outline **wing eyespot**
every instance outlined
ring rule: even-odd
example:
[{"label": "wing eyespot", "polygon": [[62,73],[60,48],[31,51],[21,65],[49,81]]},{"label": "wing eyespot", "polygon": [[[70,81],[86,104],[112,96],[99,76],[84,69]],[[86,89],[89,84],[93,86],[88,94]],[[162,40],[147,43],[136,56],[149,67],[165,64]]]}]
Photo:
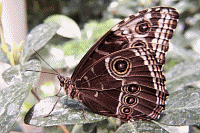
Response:
[{"label": "wing eyespot", "polygon": [[127,105],[132,106],[137,104],[138,102],[137,98],[134,96],[132,95],[128,95],[124,97],[124,101]]},{"label": "wing eyespot", "polygon": [[130,84],[132,85],[126,86],[126,88],[125,88],[127,92],[135,94],[139,92],[140,92],[141,89],[140,86],[134,84]]},{"label": "wing eyespot", "polygon": [[139,22],[138,22],[136,26],[135,31],[139,34],[145,34],[149,32],[151,28],[150,22],[143,20]]},{"label": "wing eyespot", "polygon": [[124,114],[131,114],[132,110],[130,107],[125,107],[125,106],[121,108],[121,113]]},{"label": "wing eyespot", "polygon": [[121,75],[126,74],[128,71],[130,67],[130,65],[129,61],[124,58],[118,58],[114,60],[112,64],[112,68],[115,73]]}]

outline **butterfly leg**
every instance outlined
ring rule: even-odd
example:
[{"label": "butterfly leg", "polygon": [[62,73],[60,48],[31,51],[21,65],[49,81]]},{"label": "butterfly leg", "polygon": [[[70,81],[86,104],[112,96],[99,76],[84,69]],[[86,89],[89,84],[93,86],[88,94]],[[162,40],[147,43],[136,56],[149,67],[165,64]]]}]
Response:
[{"label": "butterfly leg", "polygon": [[85,119],[88,123],[90,122],[88,118],[86,117],[83,104],[82,105],[82,101],[81,103],[82,107],[83,115]]},{"label": "butterfly leg", "polygon": [[59,98],[54,105],[50,112],[46,115],[43,117],[48,117],[53,111],[58,102],[60,101],[61,97],[59,97]]},{"label": "butterfly leg", "polygon": [[57,97],[60,92],[62,88],[61,86],[59,90],[55,95],[56,95]]},{"label": "butterfly leg", "polygon": [[[83,104],[82,100],[78,100],[81,102],[82,107],[83,115],[85,119],[88,123],[90,122],[86,116],[85,113]],[[83,98],[84,100],[84,97]]]}]

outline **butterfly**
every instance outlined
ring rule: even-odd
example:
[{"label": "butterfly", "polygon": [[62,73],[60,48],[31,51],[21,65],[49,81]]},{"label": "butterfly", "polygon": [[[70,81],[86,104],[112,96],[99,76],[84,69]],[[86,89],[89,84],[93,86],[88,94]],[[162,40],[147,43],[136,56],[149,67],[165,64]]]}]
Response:
[{"label": "butterfly", "polygon": [[67,94],[73,98],[77,97],[80,102],[95,113],[119,118],[124,121],[128,121],[140,119],[158,119],[165,106],[166,97],[169,95],[165,85],[166,78],[163,74],[163,66],[165,62],[165,55],[169,48],[169,39],[171,39],[178,22],[179,15],[175,8],[168,7],[154,7],[139,12],[126,18],[113,27],[94,44],[85,55],[77,66],[71,78],[64,77],[59,75],[58,77],[60,84],[65,90]]}]

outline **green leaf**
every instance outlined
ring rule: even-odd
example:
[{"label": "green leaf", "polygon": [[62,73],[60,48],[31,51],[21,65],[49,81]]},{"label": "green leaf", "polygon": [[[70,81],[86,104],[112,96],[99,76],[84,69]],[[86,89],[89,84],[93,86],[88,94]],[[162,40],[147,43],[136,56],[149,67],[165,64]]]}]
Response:
[{"label": "green leaf", "polygon": [[[88,39],[91,39],[92,36],[96,27],[98,26],[98,22],[93,20],[88,22],[89,22],[84,24],[83,36],[85,32],[86,36]],[[84,36],[83,37],[84,37]]]},{"label": "green leaf", "polygon": [[163,132],[161,133],[166,133],[170,132],[173,133],[173,132],[177,133],[181,133],[178,128],[178,127],[173,126],[169,126],[161,124],[158,122],[151,120],[153,121],[138,121],[130,122],[126,123],[119,127],[117,131],[115,132],[118,133],[159,133]]},{"label": "green leaf", "polygon": [[[66,96],[62,97],[61,99],[56,105],[53,111],[48,117],[43,117],[45,116],[49,114],[49,113],[53,108],[55,104],[58,99],[58,97],[52,96],[54,97],[49,97],[43,100],[42,100],[33,107],[30,109],[25,118],[24,121],[27,124],[37,126],[43,126],[62,125],[71,125],[78,124],[91,123],[103,120],[108,117],[100,115],[99,115],[92,112],[88,109],[85,106],[84,109],[84,113],[86,117],[86,118],[84,117],[81,103],[78,101],[73,100],[69,98]],[[89,120],[89,122],[86,120],[87,119]]]},{"label": "green leaf", "polygon": [[172,68],[166,73],[165,74],[167,83],[166,81],[166,83],[167,89],[170,91],[168,92],[173,92],[178,90],[184,86],[186,85],[190,85],[195,81],[199,81],[200,79],[200,60],[197,60],[193,61],[181,63],[177,65]]},{"label": "green leaf", "polygon": [[178,91],[170,94],[166,101],[167,103],[166,108],[164,112],[165,114],[161,119],[159,122],[169,125],[185,126],[192,125],[199,125],[200,121],[199,110],[200,112],[200,88],[196,88],[188,87],[190,88],[186,88],[183,90]]},{"label": "green leaf", "polygon": [[126,123],[119,127],[117,131],[115,132],[118,133],[132,133],[137,132],[136,127],[136,123],[134,122],[132,123]]},{"label": "green leaf", "polygon": [[167,54],[166,59],[175,59],[177,61],[181,62],[186,61],[190,61],[195,60],[195,58],[199,56],[198,54],[193,51],[190,51],[183,48],[183,45],[182,47],[178,45],[175,45],[171,44],[169,49],[170,49]]},{"label": "green leaf", "polygon": [[121,21],[121,19],[110,19],[106,21],[98,24],[94,29],[92,38],[97,39],[99,39],[101,37],[115,25]]},{"label": "green leaf", "polygon": [[65,37],[72,38],[81,38],[81,33],[79,27],[76,22],[72,19],[66,16],[62,15],[51,15],[53,16],[49,16],[44,22],[45,23],[53,23],[51,22],[59,24],[61,26],[57,32],[57,34],[58,34]]},{"label": "green leaf", "polygon": [[24,62],[25,61],[34,53],[42,47],[54,36],[56,32],[59,28],[59,26],[57,24],[53,23],[49,23],[47,24],[41,24],[37,26],[33,29],[31,31],[27,36],[24,44],[23,51],[23,60],[19,61],[21,62]]},{"label": "green leaf", "polygon": [[24,101],[28,95],[33,85],[39,78],[40,73],[32,71],[25,71],[28,69],[30,70],[41,71],[40,65],[38,61],[36,60],[31,60],[23,65],[19,66],[21,65],[14,66],[7,70],[2,74],[3,78],[9,85],[9,87],[5,88],[1,91],[0,92],[0,124],[0,132],[9,132],[11,129],[16,120],[20,113],[21,108]]},{"label": "green leaf", "polygon": [[68,66],[73,66],[77,65],[82,58],[88,50],[92,44],[93,42],[92,40],[82,39],[73,39],[75,40],[68,41],[65,45],[59,46],[56,47],[62,50],[63,50],[65,57],[68,57],[69,59],[69,56],[74,58],[70,60],[67,60],[66,62]]},{"label": "green leaf", "polygon": [[73,133],[83,133],[84,132],[83,129],[83,125],[82,124],[80,125],[76,124],[73,128],[74,129],[70,132]]},{"label": "green leaf", "polygon": [[[40,74],[39,72],[34,72],[37,71],[41,71],[40,64],[41,63],[37,60],[30,60],[30,61],[25,63],[22,65],[17,65],[10,68],[3,72],[2,76],[5,81],[6,82],[10,85],[21,82],[28,83],[29,83],[29,80],[32,84],[36,83]],[[32,71],[27,71],[27,70],[31,70]]]},{"label": "green leaf", "polygon": [[123,124],[120,128],[117,128],[119,129],[115,132],[118,133],[133,133],[148,132],[154,132],[152,133],[159,132],[168,133],[167,131],[158,125],[154,123],[153,123],[150,121],[137,121],[133,122]]}]

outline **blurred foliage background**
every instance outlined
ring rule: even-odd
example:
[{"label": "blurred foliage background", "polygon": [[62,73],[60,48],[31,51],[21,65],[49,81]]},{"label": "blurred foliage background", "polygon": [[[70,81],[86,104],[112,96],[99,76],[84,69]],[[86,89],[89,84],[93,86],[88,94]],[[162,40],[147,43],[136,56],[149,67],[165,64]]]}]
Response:
[{"label": "blurred foliage background", "polygon": [[[179,22],[173,37],[171,40],[170,49],[167,55],[165,69],[167,80],[167,87],[170,93],[183,89],[188,86],[194,86],[199,88],[199,83],[200,71],[192,67],[195,62],[199,62],[200,46],[200,8],[200,0],[123,0],[70,0],[66,1],[60,0],[27,0],[28,31],[31,31],[36,26],[42,23],[47,23],[50,21],[57,23],[61,26],[60,32],[53,37],[38,53],[54,68],[58,69],[67,70],[67,75],[70,76],[77,64],[91,46],[107,31],[121,20],[130,15],[147,8],[158,6],[169,6],[177,9],[180,14]],[[107,120],[91,125],[87,124],[83,125],[68,126],[67,129],[74,132],[82,131],[89,132],[115,132],[122,123],[111,119],[112,120]],[[43,129],[43,132],[63,132],[56,127],[50,127]],[[195,125],[190,126],[190,132],[199,132],[199,127]],[[14,125],[13,130],[23,131],[19,129],[20,122]],[[178,80],[182,83],[176,85],[177,80],[172,80],[175,76],[179,76]],[[25,107],[30,107],[32,102],[26,101]],[[171,69],[177,65],[181,65],[181,72],[178,67],[177,69]],[[47,64],[41,62],[43,67],[48,69],[52,69],[45,65]],[[189,64],[190,68],[183,68]],[[184,75],[180,75],[186,72],[188,73]],[[64,55],[56,54],[57,53],[62,53]],[[46,94],[44,95],[41,97],[47,97]],[[199,67],[199,63],[195,66]],[[22,115],[25,115],[26,110]],[[56,53],[52,54],[55,50]],[[191,71],[195,69],[197,71]],[[58,16],[62,14],[63,16]],[[61,20],[66,20],[62,22]]]},{"label": "blurred foliage background", "polygon": [[[101,36],[118,22],[128,16],[144,9],[157,6],[168,6],[176,8],[180,14],[180,20],[174,36],[171,42],[176,45],[189,50],[193,49],[198,52],[199,48],[197,45],[199,38],[199,11],[200,1],[198,0],[191,1],[187,0],[177,1],[179,0],[163,0],[165,1],[157,0],[121,0],[117,1],[105,0],[97,0],[93,1],[87,0],[65,1],[61,0],[57,0],[47,1],[43,0],[37,1],[27,1],[28,23],[29,32],[33,27],[39,24],[44,22],[46,18],[52,15],[57,14],[61,14],[71,18],[76,22],[81,30],[81,37],[78,32],[73,33],[82,38],[76,39],[74,35],[74,37],[65,37],[58,35],[54,36],[50,43],[55,45],[59,48],[64,52],[66,56],[72,55],[76,57],[79,61],[83,55]],[[170,67],[174,65],[177,61],[173,61]],[[182,51],[179,56],[184,56]],[[67,28],[67,24],[61,24]],[[185,60],[180,58],[178,62]],[[53,20],[58,21],[58,17]],[[168,70],[168,67],[164,68]]]}]

